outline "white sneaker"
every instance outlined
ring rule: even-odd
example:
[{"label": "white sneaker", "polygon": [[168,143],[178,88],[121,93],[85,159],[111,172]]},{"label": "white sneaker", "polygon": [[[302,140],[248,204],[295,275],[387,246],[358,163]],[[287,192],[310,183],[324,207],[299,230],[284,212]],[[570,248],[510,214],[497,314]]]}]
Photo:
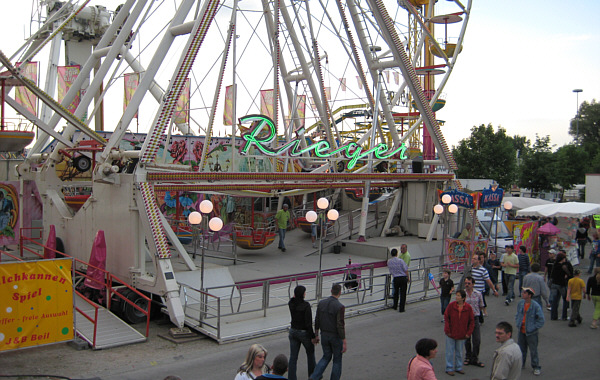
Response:
[{"label": "white sneaker", "polygon": [[536,368],[537,369],[534,369],[533,373],[536,377],[537,376],[541,375],[541,370]]},{"label": "white sneaker", "polygon": [[315,243],[313,244],[312,245],[313,248],[317,248],[317,244]]}]

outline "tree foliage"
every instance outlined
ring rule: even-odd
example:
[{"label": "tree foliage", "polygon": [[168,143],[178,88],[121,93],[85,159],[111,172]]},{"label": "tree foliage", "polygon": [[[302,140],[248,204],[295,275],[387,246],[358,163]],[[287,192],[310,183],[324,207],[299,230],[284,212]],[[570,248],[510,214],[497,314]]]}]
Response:
[{"label": "tree foliage", "polygon": [[591,103],[589,103],[584,101],[580,106],[578,114],[572,119],[570,124],[569,133],[574,139],[575,144],[583,146],[588,145],[595,145],[596,147],[600,146],[600,103],[598,103],[593,99]]},{"label": "tree foliage", "polygon": [[550,136],[541,137],[536,135],[536,140],[533,146],[529,152],[523,156],[519,166],[519,179],[518,183],[520,187],[531,189],[533,193],[537,193],[545,191],[553,191],[556,180],[556,165],[555,167],[556,158],[552,152],[550,142]]},{"label": "tree foliage", "polygon": [[[458,166],[457,176],[461,178],[484,179],[494,179],[499,183],[500,187],[507,188],[516,180],[517,171],[516,168],[516,151],[512,137],[506,135],[506,131],[500,126],[496,132],[490,123],[486,126],[482,124],[478,127],[473,127],[469,138],[461,140],[456,148],[454,146],[453,153],[454,157]],[[519,142],[524,145],[528,142],[525,140]]]},{"label": "tree foliage", "polygon": [[585,183],[585,174],[588,172],[590,157],[587,151],[581,146],[573,144],[561,146],[555,153],[555,163],[556,183],[561,186],[564,191],[570,189],[574,186],[572,185]]}]

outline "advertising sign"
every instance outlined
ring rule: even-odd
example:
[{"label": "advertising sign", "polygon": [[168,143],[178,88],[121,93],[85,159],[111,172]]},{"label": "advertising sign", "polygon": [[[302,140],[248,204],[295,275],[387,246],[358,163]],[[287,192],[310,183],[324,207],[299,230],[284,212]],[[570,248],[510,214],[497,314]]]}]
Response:
[{"label": "advertising sign", "polygon": [[21,262],[13,263],[0,263],[0,352],[73,340],[74,334],[73,297],[72,259],[56,259],[50,260]]},{"label": "advertising sign", "polygon": [[501,206],[501,202],[503,198],[503,189],[498,187],[494,190],[493,188],[488,189],[484,189],[481,193],[480,202],[480,208],[484,209],[487,208],[495,208]]}]

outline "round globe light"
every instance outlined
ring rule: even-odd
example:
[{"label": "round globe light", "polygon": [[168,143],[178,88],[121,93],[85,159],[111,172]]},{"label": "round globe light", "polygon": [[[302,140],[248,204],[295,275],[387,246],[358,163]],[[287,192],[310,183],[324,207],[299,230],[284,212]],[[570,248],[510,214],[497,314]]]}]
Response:
[{"label": "round globe light", "polygon": [[200,212],[207,214],[213,211],[213,205],[211,201],[209,200],[203,200],[200,204]]},{"label": "round globe light", "polygon": [[450,203],[452,199],[450,195],[448,194],[444,194],[441,199],[443,204],[448,204]]},{"label": "round globe light", "polygon": [[327,214],[327,218],[332,221],[336,221],[339,217],[339,212],[335,209],[330,209]]},{"label": "round globe light", "polygon": [[435,214],[439,215],[443,213],[444,209],[444,207],[443,206],[438,204],[439,205],[435,205],[433,209]]},{"label": "round globe light", "polygon": [[455,204],[450,204],[448,207],[449,212],[453,214],[457,213],[458,211],[458,206]]},{"label": "round globe light", "polygon": [[504,206],[505,211],[506,210],[510,210],[514,207],[513,206],[512,202],[508,201],[506,201],[503,206]]},{"label": "round globe light", "polygon": [[318,199],[317,203],[317,207],[320,209],[325,209],[329,206],[329,202],[325,197]]},{"label": "round globe light", "polygon": [[210,230],[215,231],[219,231],[222,229],[223,225],[223,221],[218,217],[213,217],[209,222],[209,226]]},{"label": "round globe light", "polygon": [[316,212],[311,210],[312,211],[308,211],[305,216],[307,221],[311,223],[315,222],[316,221],[318,216]]},{"label": "round globe light", "polygon": [[199,212],[195,211],[192,211],[188,216],[188,222],[192,225],[196,225],[200,224],[202,220],[202,216]]}]

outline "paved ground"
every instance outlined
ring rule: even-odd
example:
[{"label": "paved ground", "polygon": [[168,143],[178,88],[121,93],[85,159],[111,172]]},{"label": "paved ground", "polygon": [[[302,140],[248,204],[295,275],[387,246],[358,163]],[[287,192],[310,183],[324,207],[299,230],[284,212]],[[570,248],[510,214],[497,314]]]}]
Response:
[{"label": "paved ground", "polygon": [[[289,354],[287,334],[280,333],[255,340],[219,345],[206,338],[183,344],[175,344],[158,336],[167,333],[171,325],[153,322],[148,342],[131,346],[119,347],[103,351],[77,350],[66,344],[61,344],[12,352],[0,353],[0,377],[33,374],[50,374],[72,379],[133,380],[160,380],[172,373],[184,379],[233,379],[236,369],[243,360],[248,347],[255,342],[264,345],[269,351],[267,362],[279,353]],[[352,380],[368,378],[385,379],[405,378],[407,361],[414,355],[414,343],[423,336],[435,339],[440,343],[438,356],[433,362],[438,379],[451,379],[444,372],[444,337],[438,299],[408,305],[406,313],[385,310],[347,319],[348,351],[344,356],[343,378]],[[600,330],[589,329],[592,312],[592,304],[585,300],[582,306],[583,325],[570,329],[564,321],[548,321],[540,333],[540,356],[543,379],[597,379],[600,372],[600,363],[597,358],[600,350]],[[316,255],[303,259],[310,251],[310,240],[306,242],[304,236],[291,240],[286,254],[275,251],[265,253],[262,261],[259,254],[252,253],[255,263],[237,267],[231,271],[236,280],[262,273],[265,278],[276,269],[290,268],[282,259],[283,255],[289,255],[302,267],[298,272],[310,270]],[[460,379],[489,379],[491,360],[495,348],[494,331],[495,324],[503,320],[514,323],[515,304],[504,306],[503,299],[490,297],[488,311],[490,315],[482,328],[482,346],[480,358],[486,364],[485,368],[465,367],[466,374],[453,377]],[[327,265],[346,264],[347,255],[326,255]],[[439,244],[426,249],[415,247],[414,253],[425,254],[439,251]],[[306,359],[301,355],[299,363],[299,379],[305,378]],[[528,365],[521,379],[535,379]],[[408,246],[418,244],[412,237]],[[361,258],[353,255],[353,261],[360,262]],[[317,347],[317,361],[322,350]],[[588,265],[586,259],[581,266]]]}]

